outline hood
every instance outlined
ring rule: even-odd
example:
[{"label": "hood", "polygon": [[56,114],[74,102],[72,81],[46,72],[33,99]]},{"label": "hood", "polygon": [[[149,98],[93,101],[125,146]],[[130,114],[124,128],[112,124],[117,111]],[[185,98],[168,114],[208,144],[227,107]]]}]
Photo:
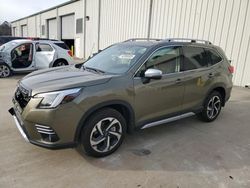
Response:
[{"label": "hood", "polygon": [[105,75],[91,72],[77,68],[74,67],[76,66],[63,66],[65,67],[60,67],[47,69],[33,72],[34,73],[29,74],[26,76],[20,81],[22,85],[26,88],[30,90],[32,90],[32,95],[34,95],[38,93],[45,92],[60,90],[81,87],[85,87],[95,85],[102,84],[109,81],[112,77],[112,75]]}]

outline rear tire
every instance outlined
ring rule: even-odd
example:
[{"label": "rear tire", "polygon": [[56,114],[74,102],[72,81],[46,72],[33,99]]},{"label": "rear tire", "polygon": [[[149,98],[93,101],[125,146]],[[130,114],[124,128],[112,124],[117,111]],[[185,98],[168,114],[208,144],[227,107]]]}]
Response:
[{"label": "rear tire", "polygon": [[65,66],[69,64],[68,63],[66,60],[60,59],[58,60],[56,60],[53,65],[53,67]]},{"label": "rear tire", "polygon": [[197,114],[198,117],[203,121],[207,122],[211,122],[215,120],[217,118],[220,113],[222,106],[222,98],[221,94],[217,91],[213,91],[213,92],[209,94],[209,95],[206,99],[204,103],[204,107],[201,113]]},{"label": "rear tire", "polygon": [[12,75],[12,72],[10,68],[7,64],[3,63],[1,63],[0,66],[0,78],[4,78],[8,77]]},{"label": "rear tire", "polygon": [[122,143],[123,141],[126,129],[126,122],[123,116],[117,111],[111,108],[104,108],[94,113],[87,121],[81,133],[80,148],[87,154],[94,157],[103,157],[108,155],[116,151]]}]

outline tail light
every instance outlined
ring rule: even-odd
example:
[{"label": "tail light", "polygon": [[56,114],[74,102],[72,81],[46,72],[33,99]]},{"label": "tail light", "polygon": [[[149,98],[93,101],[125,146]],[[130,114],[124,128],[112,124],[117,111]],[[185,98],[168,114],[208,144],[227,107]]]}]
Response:
[{"label": "tail light", "polygon": [[68,50],[68,54],[72,57],[73,55],[71,50]]},{"label": "tail light", "polygon": [[229,71],[232,75],[234,72],[234,66],[230,65],[228,68]]}]

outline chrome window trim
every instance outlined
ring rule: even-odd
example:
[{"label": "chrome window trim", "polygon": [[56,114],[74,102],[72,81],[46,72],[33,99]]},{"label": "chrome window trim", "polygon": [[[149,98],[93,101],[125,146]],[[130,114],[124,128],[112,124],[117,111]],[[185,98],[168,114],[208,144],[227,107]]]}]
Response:
[{"label": "chrome window trim", "polygon": [[[173,73],[163,74],[163,76],[173,74],[182,73],[186,73],[199,70],[204,69],[204,70],[209,68],[213,68],[214,67],[220,63],[222,63],[225,59],[223,54],[222,56],[222,54],[218,52],[219,51],[213,48],[214,47],[206,46],[202,46],[192,45],[193,44],[189,45],[189,46],[201,48],[207,49],[211,50],[215,52],[220,56],[222,60],[219,62],[213,65],[207,66],[208,67],[203,67],[195,69],[183,71],[181,71]],[[169,45],[160,47],[153,51],[148,57],[135,72],[133,75],[134,78],[142,78],[135,75],[137,74],[137,73],[141,68],[148,60],[156,51],[162,49],[160,48],[173,47],[185,47],[185,45],[181,44],[179,45]]]}]

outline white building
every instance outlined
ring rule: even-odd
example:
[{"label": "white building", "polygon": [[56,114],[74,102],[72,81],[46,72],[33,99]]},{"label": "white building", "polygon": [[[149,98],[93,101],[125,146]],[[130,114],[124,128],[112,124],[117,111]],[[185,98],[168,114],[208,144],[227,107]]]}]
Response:
[{"label": "white building", "polygon": [[74,45],[75,56],[81,58],[86,58],[92,53],[104,48],[116,42],[120,42],[129,38],[143,37],[158,38],[195,38],[207,40],[222,47],[236,69],[234,80],[235,85],[245,86],[250,84],[250,50],[249,46],[250,40],[250,19],[249,0],[71,0],[71,1],[12,22],[12,31],[14,36],[22,36],[52,38],[63,40],[70,45]]}]

